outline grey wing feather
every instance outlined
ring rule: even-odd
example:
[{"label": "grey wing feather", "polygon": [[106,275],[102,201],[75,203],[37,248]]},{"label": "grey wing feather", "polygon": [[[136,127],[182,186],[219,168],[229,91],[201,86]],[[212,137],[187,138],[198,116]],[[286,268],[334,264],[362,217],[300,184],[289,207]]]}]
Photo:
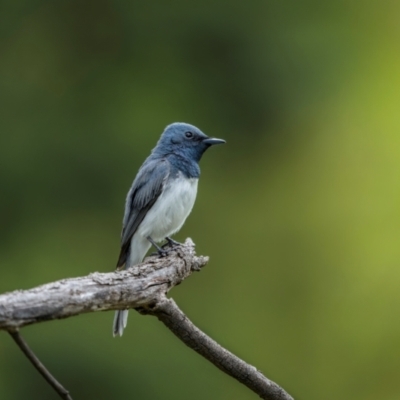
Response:
[{"label": "grey wing feather", "polygon": [[117,265],[117,268],[121,268],[126,262],[129,252],[130,244],[132,237],[148,212],[160,195],[167,179],[169,175],[169,164],[167,160],[152,160],[145,163],[139,171],[127,196],[123,221],[123,226],[121,238],[121,250]]}]

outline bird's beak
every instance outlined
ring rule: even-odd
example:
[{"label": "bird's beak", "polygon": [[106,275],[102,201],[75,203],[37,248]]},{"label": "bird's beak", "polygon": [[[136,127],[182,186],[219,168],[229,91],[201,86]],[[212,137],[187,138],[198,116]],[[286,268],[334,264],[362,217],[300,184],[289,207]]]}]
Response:
[{"label": "bird's beak", "polygon": [[203,140],[203,143],[207,144],[211,146],[211,145],[222,144],[226,143],[226,141],[221,139],[215,138],[207,138]]}]

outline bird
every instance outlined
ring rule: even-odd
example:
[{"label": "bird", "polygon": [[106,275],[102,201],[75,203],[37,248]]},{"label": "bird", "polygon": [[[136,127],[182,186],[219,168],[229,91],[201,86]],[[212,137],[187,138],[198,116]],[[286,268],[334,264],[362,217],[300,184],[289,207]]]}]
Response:
[{"label": "bird", "polygon": [[[140,168],[126,197],[121,236],[121,247],[117,265],[117,270],[129,268],[141,262],[153,244],[160,256],[165,256],[168,251],[156,244],[165,240],[172,247],[179,244],[170,237],[180,230],[191,211],[195,201],[200,173],[199,161],[206,150],[214,145],[226,143],[223,139],[213,138],[208,136],[195,126],[187,123],[175,122],[165,128],[156,145]],[[128,310],[117,310],[115,314],[113,324],[113,336],[122,336],[123,332],[127,325]]]}]

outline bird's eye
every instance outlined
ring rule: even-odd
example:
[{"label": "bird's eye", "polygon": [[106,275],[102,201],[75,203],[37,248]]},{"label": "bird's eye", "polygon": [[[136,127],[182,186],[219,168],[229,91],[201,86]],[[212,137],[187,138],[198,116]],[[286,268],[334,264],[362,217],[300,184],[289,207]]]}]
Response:
[{"label": "bird's eye", "polygon": [[192,132],[188,131],[189,132],[185,132],[185,134],[186,138],[190,139],[194,137],[192,136],[194,136]]}]

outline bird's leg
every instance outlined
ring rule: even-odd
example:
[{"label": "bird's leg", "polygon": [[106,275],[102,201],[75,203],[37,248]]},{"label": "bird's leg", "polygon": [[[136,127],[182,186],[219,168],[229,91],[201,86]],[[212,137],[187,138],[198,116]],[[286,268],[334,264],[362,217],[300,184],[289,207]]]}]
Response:
[{"label": "bird's leg", "polygon": [[171,247],[171,248],[175,247],[180,246],[183,244],[181,243],[176,241],[169,237],[167,237],[164,239],[168,242],[162,246],[163,249],[167,247]]},{"label": "bird's leg", "polygon": [[[148,235],[147,239],[156,249],[157,250],[157,254],[161,257],[163,257],[167,255],[168,254],[168,250],[165,250],[157,245],[153,239],[149,236]],[[151,254],[152,255],[155,253]]]}]

